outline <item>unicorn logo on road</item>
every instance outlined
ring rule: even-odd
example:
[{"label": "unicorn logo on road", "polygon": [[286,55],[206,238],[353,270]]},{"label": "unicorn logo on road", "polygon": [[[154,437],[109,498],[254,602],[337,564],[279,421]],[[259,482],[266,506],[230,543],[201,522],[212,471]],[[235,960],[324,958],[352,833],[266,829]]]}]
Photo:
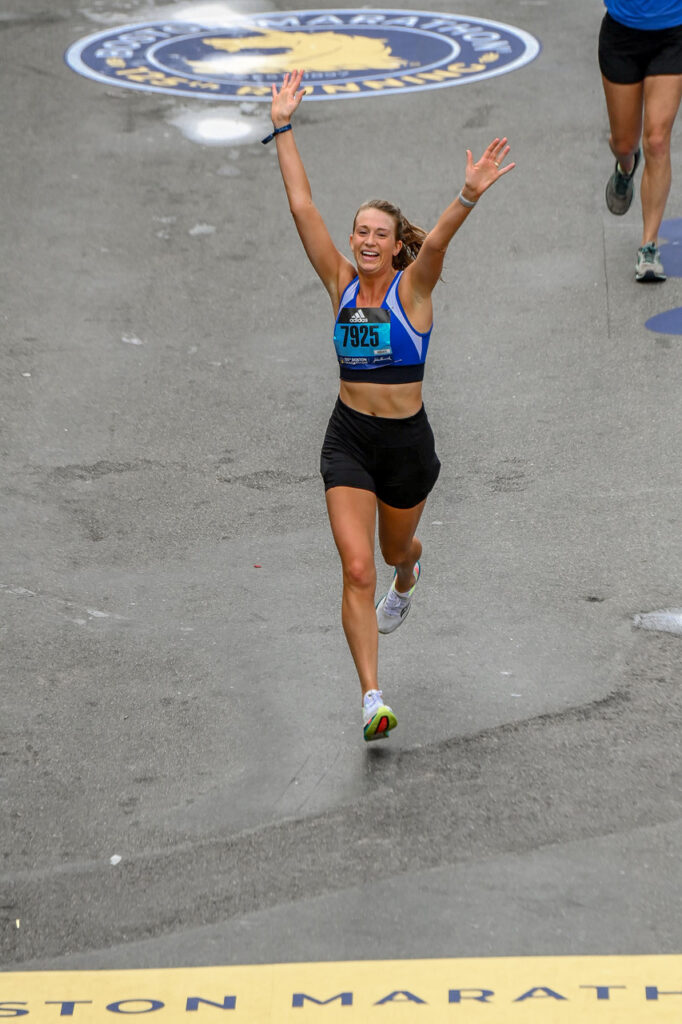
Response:
[{"label": "unicorn logo on road", "polygon": [[348,35],[331,31],[314,33],[277,30],[264,30],[255,35],[235,38],[210,37],[201,41],[216,51],[226,51],[230,56],[215,54],[189,63],[195,73],[214,75],[253,73],[273,73],[280,74],[304,67],[307,73],[330,72],[365,71],[369,68],[394,71],[408,65],[408,59],[393,56],[386,40],[362,35]]}]

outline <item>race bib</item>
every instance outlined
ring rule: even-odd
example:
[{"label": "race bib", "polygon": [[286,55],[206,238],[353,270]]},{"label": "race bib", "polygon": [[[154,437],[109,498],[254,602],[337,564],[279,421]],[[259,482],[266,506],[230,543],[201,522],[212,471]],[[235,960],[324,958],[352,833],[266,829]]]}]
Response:
[{"label": "race bib", "polygon": [[369,307],[357,308],[346,307],[340,311],[334,330],[334,342],[339,364],[357,368],[384,364],[391,361],[392,353],[390,336],[391,314],[389,309]]}]

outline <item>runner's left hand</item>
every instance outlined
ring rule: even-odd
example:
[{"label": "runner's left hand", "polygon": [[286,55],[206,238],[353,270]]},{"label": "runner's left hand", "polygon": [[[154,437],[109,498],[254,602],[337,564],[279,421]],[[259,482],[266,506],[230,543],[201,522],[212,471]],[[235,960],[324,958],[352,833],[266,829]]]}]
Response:
[{"label": "runner's left hand", "polygon": [[506,137],[501,139],[497,138],[492,141],[478,161],[474,162],[472,152],[467,150],[467,164],[465,178],[466,198],[477,198],[499,179],[515,167],[514,162],[501,166],[511,150]]}]

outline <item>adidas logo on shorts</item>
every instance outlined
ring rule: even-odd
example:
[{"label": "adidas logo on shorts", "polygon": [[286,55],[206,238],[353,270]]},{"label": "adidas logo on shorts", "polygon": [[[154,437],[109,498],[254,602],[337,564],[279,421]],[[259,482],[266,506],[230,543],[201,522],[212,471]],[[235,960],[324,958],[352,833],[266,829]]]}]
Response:
[{"label": "adidas logo on shorts", "polygon": [[350,323],[367,323],[368,320],[364,313],[362,309],[357,309],[351,316],[349,320]]}]

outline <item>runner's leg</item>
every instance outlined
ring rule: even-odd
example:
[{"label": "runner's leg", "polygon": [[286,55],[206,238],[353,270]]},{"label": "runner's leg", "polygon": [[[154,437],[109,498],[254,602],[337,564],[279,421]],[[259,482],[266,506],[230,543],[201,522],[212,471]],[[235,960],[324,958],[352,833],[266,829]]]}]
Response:
[{"label": "runner's leg", "polygon": [[414,567],[422,552],[422,546],[415,534],[426,500],[425,499],[415,507],[407,509],[397,509],[378,500],[378,529],[380,546],[385,563],[396,567],[396,590],[401,593],[407,593],[415,583]]},{"label": "runner's leg", "polygon": [[376,522],[377,500],[373,492],[352,487],[336,486],[326,491],[326,500],[331,529],[342,563],[343,577],[342,622],[347,641],[358,673],[363,694],[372,689],[378,689],[378,632],[374,604],[376,585],[376,570],[374,558],[374,545]]},{"label": "runner's leg", "polygon": [[682,95],[682,75],[658,75],[646,78],[644,82],[644,121],[642,144],[645,162],[640,189],[643,219],[642,246],[652,241],[657,243],[658,235],[671,185],[671,170],[670,147],[672,130]]},{"label": "runner's leg", "polygon": [[624,174],[630,174],[633,168],[635,155],[639,147],[639,143],[642,132],[643,106],[644,91],[642,82],[631,84],[618,84],[611,82],[602,75],[602,80],[610,128],[609,145]]}]

